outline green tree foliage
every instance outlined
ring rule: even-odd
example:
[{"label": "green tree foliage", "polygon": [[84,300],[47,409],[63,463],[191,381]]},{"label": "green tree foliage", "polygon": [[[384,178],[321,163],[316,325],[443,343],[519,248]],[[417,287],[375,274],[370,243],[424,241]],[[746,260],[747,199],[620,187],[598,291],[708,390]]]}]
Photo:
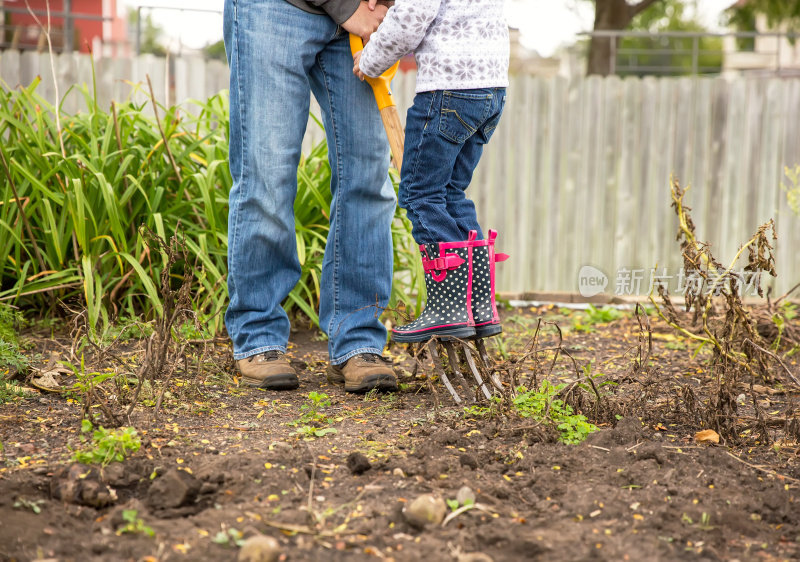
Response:
[{"label": "green tree foliage", "polygon": [[160,56],[166,56],[168,50],[161,41],[164,32],[163,28],[154,22],[151,14],[149,13],[142,18],[141,27],[137,26],[139,19],[140,11],[133,9],[129,9],[128,14],[128,21],[135,39],[136,30],[139,29],[139,49],[142,54],[148,53]]},{"label": "green tree foliage", "polygon": [[786,31],[800,32],[800,0],[747,0],[738,2],[727,11],[729,24],[737,29],[745,31],[755,31],[756,15],[766,15],[769,28],[776,28],[780,26],[786,26]]},{"label": "green tree foliage", "polygon": [[[717,37],[684,38],[680,37],[631,37],[622,39],[618,48],[617,65],[618,73],[622,75],[681,75],[693,73],[695,67],[699,73],[718,73],[722,66],[722,39]],[[670,32],[702,32],[706,31],[703,25],[687,13],[686,3],[681,0],[665,0],[654,5],[634,18],[630,25],[630,30],[645,31],[655,34]]]},{"label": "green tree foliage", "polygon": [[208,44],[205,48],[204,46],[203,52],[206,58],[218,60],[226,62],[226,53],[223,39],[219,41],[214,43]]}]

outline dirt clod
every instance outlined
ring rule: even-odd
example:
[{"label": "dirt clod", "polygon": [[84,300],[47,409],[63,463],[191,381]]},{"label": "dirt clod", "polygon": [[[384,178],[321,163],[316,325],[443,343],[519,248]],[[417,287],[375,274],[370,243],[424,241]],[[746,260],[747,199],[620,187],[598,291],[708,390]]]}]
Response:
[{"label": "dirt clod", "polygon": [[359,452],[351,452],[346,459],[347,466],[351,473],[355,475],[360,475],[367,471],[372,467],[370,462],[365,455]]},{"label": "dirt clod", "polygon": [[78,463],[74,463],[68,467],[63,467],[57,470],[51,479],[50,486],[51,496],[64,502],[99,508],[116,503],[117,497],[115,490],[103,484],[99,469]]},{"label": "dirt clod", "polygon": [[474,470],[478,469],[478,462],[474,455],[469,454],[465,453],[460,456],[460,462],[461,466],[468,467]]},{"label": "dirt clod", "polygon": [[160,510],[179,507],[191,504],[197,497],[200,490],[200,482],[193,476],[186,471],[171,469],[153,482],[148,491],[147,504],[151,509]]}]

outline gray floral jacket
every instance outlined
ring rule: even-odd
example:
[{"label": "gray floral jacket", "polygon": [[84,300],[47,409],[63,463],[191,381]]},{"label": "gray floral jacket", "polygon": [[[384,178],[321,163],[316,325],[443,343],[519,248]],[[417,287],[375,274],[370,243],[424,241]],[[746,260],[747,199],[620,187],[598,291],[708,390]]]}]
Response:
[{"label": "gray floral jacket", "polygon": [[509,40],[503,0],[397,0],[362,52],[359,68],[368,76],[377,77],[403,56],[413,51],[418,67],[416,92],[438,90],[504,87],[508,85]]}]

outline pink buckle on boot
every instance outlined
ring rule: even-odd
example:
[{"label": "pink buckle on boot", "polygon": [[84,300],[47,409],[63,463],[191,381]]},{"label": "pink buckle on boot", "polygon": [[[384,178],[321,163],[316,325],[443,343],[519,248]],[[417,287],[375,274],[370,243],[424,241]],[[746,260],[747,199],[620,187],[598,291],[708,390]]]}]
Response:
[{"label": "pink buckle on boot", "polygon": [[444,257],[440,257],[433,259],[423,259],[422,261],[424,270],[427,274],[433,271],[442,271],[455,269],[464,263],[466,261],[456,254],[449,254],[445,253]]}]

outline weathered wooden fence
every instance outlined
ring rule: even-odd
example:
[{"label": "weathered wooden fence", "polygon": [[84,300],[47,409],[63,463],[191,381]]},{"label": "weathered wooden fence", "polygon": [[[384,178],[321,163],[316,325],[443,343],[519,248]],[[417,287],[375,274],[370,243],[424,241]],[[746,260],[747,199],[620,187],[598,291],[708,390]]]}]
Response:
[{"label": "weathered wooden fence", "polygon": [[[780,188],[784,167],[800,163],[800,79],[629,78],[547,79],[513,76],[505,114],[478,168],[470,195],[475,200],[482,226],[500,231],[499,248],[513,257],[498,267],[498,289],[508,292],[578,292],[580,268],[589,264],[608,276],[607,294],[648,294],[651,271],[658,264],[658,275],[670,277],[670,290],[677,289],[681,261],[676,239],[677,220],[670,206],[669,183],[671,174],[692,187],[687,197],[700,238],[709,242],[720,261],[727,264],[760,224],[774,217],[778,232],[776,293],[782,293],[800,280],[800,217],[791,214]],[[157,100],[164,104],[208,97],[227,87],[227,70],[223,62],[186,58],[168,61],[147,55],[131,60],[98,59],[94,65],[100,106],[131,95],[131,84],[142,83],[149,74]],[[43,77],[39,92],[51,100],[56,98],[47,54],[4,52],[0,54],[0,78],[9,86],[29,83],[37,75]],[[87,56],[58,56],[55,66],[62,96],[72,84],[92,84],[92,65]],[[413,99],[414,76],[404,75],[397,78],[393,87],[402,115]],[[64,101],[65,112],[78,111],[83,102],[74,91]],[[305,145],[323,137],[318,127],[310,125]],[[146,86],[132,95],[146,101]]]}]

